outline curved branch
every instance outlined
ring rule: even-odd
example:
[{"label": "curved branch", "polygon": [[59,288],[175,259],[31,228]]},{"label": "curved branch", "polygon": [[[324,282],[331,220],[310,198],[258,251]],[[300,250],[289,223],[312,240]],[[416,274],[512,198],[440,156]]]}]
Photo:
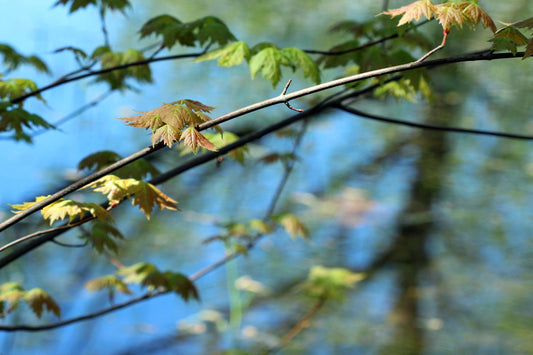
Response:
[{"label": "curved branch", "polygon": [[[371,71],[342,78],[296,91],[292,93],[279,96],[253,104],[218,117],[202,124],[197,127],[199,131],[204,130],[227,121],[261,109],[332,88],[355,82],[388,74],[397,73],[414,69],[444,65],[455,63],[472,61],[502,59],[511,58],[519,58],[523,56],[523,52],[517,53],[517,57],[510,53],[493,53],[487,50],[448,58],[444,58],[420,62],[412,62],[404,64]],[[111,165],[104,169],[86,177],[70,185],[49,197],[33,205],[29,208],[12,217],[0,224],[0,231],[4,230],[27,217],[42,208],[56,201],[60,198],[110,173],[115,170],[149,154],[163,148],[164,144],[161,143],[145,148]]]},{"label": "curved branch", "polygon": [[514,134],[501,132],[470,129],[455,127],[440,126],[424,124],[408,121],[390,118],[367,113],[354,108],[338,104],[331,106],[356,115],[361,117],[383,122],[407,126],[421,129],[443,131],[457,133],[462,133],[478,135],[483,135],[494,136],[502,138],[525,140],[533,140],[533,136]]},{"label": "curved branch", "polygon": [[107,73],[117,70],[125,69],[130,67],[144,65],[149,64],[154,62],[170,60],[177,59],[197,57],[205,53],[204,51],[197,53],[166,56],[155,58],[150,58],[143,60],[124,64],[95,71],[91,71],[87,73],[75,76],[63,78],[36,90],[20,96],[13,99],[10,103],[19,103],[30,97],[38,95],[45,91],[67,83],[83,79],[89,77]]}]

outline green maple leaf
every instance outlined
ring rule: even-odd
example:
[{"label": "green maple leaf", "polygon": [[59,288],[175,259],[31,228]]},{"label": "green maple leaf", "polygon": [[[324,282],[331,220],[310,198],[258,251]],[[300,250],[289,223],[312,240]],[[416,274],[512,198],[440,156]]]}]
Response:
[{"label": "green maple leaf", "polygon": [[257,73],[261,70],[262,76],[269,79],[274,89],[281,78],[281,65],[291,65],[290,59],[281,51],[278,48],[270,47],[261,50],[251,58],[249,62],[251,77],[254,78]]},{"label": "green maple leaf", "polygon": [[102,169],[118,161],[123,158],[118,154],[114,152],[106,150],[107,151],[102,151],[91,154],[80,161],[77,166],[78,170],[83,170],[85,169],[93,171],[97,171]]},{"label": "green maple leaf", "polygon": [[309,78],[316,84],[320,83],[320,73],[318,68],[315,62],[310,58],[308,54],[301,50],[293,47],[283,48],[283,53],[288,56],[288,57],[294,65],[294,67],[302,70],[305,78]]},{"label": "green maple leaf", "polygon": [[97,7],[103,6],[104,9],[117,10],[123,12],[126,8],[131,6],[129,0],[58,0],[53,6],[63,5],[67,6],[70,2],[70,7],[69,12],[72,13],[76,11],[84,8],[90,5]]},{"label": "green maple leaf", "polygon": [[34,289],[27,291],[24,298],[26,302],[37,316],[39,318],[41,318],[42,314],[45,309],[55,314],[59,319],[60,315],[60,309],[55,300],[51,297],[43,290],[39,288],[34,288]]},{"label": "green maple leaf", "polygon": [[212,16],[208,16],[193,22],[189,25],[198,33],[196,37],[198,41],[201,45],[205,44],[216,43],[219,45],[224,45],[228,43],[236,40],[235,36],[233,35],[223,21],[216,17]]},{"label": "green maple leaf", "polygon": [[21,54],[12,47],[6,44],[0,44],[0,54],[3,58],[3,64],[6,66],[7,72],[11,71],[17,68],[22,65],[28,65],[32,66],[39,71],[46,73],[50,73],[49,69],[45,63],[38,57],[33,55],[29,56],[25,56]]},{"label": "green maple leaf", "polygon": [[185,24],[175,17],[165,14],[153,18],[144,24],[140,31],[140,37],[143,38],[153,34],[163,36],[163,45],[170,49],[174,46],[177,42],[184,46],[194,46],[195,44],[196,37],[193,31],[194,29],[192,26]]},{"label": "green maple leaf", "polygon": [[132,203],[134,206],[138,205],[140,210],[146,215],[147,219],[151,219],[150,218],[154,203],[162,210],[166,208],[173,210],[177,210],[177,201],[176,201],[162,193],[158,188],[151,184],[143,181],[137,181],[133,186],[132,190],[133,194]]},{"label": "green maple leaf", "polygon": [[119,230],[109,223],[105,222],[97,222],[93,224],[90,234],[85,234],[80,236],[80,238],[85,239],[90,242],[92,247],[99,253],[105,252],[103,250],[108,250],[118,254],[118,247],[116,243],[113,238],[119,239],[123,239],[123,237]]},{"label": "green maple leaf", "polygon": [[193,283],[189,278],[182,274],[169,271],[167,271],[163,274],[167,282],[166,290],[173,291],[182,297],[187,302],[191,297],[199,301],[199,295],[198,291]]},{"label": "green maple leaf", "polygon": [[245,42],[239,41],[237,42],[232,42],[222,47],[212,51],[210,51],[196,58],[194,62],[199,62],[208,60],[212,60],[218,58],[218,66],[229,67],[241,64],[245,60],[249,61],[250,55],[250,50],[248,46]]},{"label": "green maple leaf", "polygon": [[[37,86],[34,81],[28,79],[20,78],[12,78],[5,81],[0,80],[0,98],[4,98],[8,100],[12,100],[26,94],[33,92],[37,90]],[[45,101],[40,94],[35,96],[42,101],[45,102]]]},{"label": "green maple leaf", "polygon": [[168,289],[168,284],[164,274],[156,268],[153,264],[141,262],[128,267],[122,267],[117,270],[117,274],[121,275],[125,277],[123,281],[126,283],[132,283],[139,284],[144,287],[148,287],[151,291],[152,290],[160,288]]},{"label": "green maple leaf", "polygon": [[6,132],[13,131],[14,133],[13,139],[18,140],[23,140],[29,143],[33,141],[28,131],[36,128],[51,129],[55,129],[55,127],[39,116],[28,112],[18,105],[12,106],[7,103],[0,102],[0,132]]},{"label": "green maple leaf", "polygon": [[131,295],[132,293],[126,284],[121,279],[114,275],[108,275],[100,277],[91,280],[85,283],[85,287],[87,290],[92,292],[107,289],[108,291],[108,296],[110,301],[113,301],[115,292]]}]

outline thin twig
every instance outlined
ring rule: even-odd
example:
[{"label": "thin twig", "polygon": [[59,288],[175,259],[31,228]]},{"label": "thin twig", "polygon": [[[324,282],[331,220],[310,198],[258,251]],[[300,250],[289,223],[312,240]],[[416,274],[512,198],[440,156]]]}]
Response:
[{"label": "thin twig", "polygon": [[396,119],[370,114],[354,108],[343,105],[333,105],[331,106],[364,118],[368,118],[373,120],[407,126],[417,128],[431,130],[443,131],[455,133],[462,133],[493,136],[505,138],[524,140],[533,140],[533,136],[515,134],[500,132],[479,130],[454,127],[431,125]]},{"label": "thin twig", "polygon": [[[220,116],[196,127],[199,131],[204,130],[224,122],[267,107],[282,103],[286,101],[305,96],[339,86],[355,82],[388,74],[396,73],[420,68],[437,66],[455,63],[472,61],[501,59],[512,58],[519,58],[523,56],[524,52],[517,53],[516,56],[511,53],[493,53],[490,51],[484,51],[452,57],[420,62],[413,62],[354,75],[313,86],[288,94],[259,102]],[[103,169],[72,184],[25,210],[3,222],[0,225],[0,231],[4,230],[44,207],[54,202],[60,198],[108,174],[117,169],[163,148],[164,144],[161,143],[145,148]]]},{"label": "thin twig", "polygon": [[94,71],[76,76],[66,78],[62,80],[57,80],[47,85],[36,90],[20,96],[13,99],[10,103],[17,103],[21,102],[30,97],[35,96],[58,86],[71,82],[83,79],[89,77],[107,73],[118,70],[125,69],[130,67],[144,65],[160,61],[174,60],[175,59],[192,58],[197,57],[205,53],[203,52],[189,54],[173,55],[146,59],[134,62],[124,64],[95,71]]},{"label": "thin twig", "polygon": [[421,62],[428,58],[430,56],[444,47],[447,39],[447,37],[450,31],[447,29],[446,28],[443,32],[443,39],[440,45],[430,51],[423,56],[415,62]]},{"label": "thin twig", "polygon": [[326,298],[322,297],[316,301],[308,312],[303,316],[301,320],[297,322],[281,340],[277,346],[269,349],[264,352],[263,355],[273,354],[280,351],[302,331],[306,328],[309,327],[311,319],[322,309],[326,302]]},{"label": "thin twig", "polygon": [[[283,97],[286,93],[292,81],[292,79],[289,79],[282,92],[280,96],[282,96]],[[285,105],[290,109],[299,112],[303,112],[303,110],[301,109],[297,109],[291,106],[289,102],[290,101],[284,101]]]}]

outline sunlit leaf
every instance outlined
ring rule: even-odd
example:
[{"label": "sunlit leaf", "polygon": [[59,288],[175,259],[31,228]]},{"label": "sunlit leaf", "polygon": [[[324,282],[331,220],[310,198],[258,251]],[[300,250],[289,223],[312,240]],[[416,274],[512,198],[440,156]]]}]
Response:
[{"label": "sunlit leaf", "polygon": [[250,50],[248,46],[245,42],[240,41],[238,42],[232,42],[222,47],[212,51],[210,51],[196,58],[194,62],[199,62],[208,60],[212,60],[218,58],[218,65],[225,67],[229,67],[241,64],[245,60],[249,61],[250,55]]},{"label": "sunlit leaf", "polygon": [[59,200],[45,207],[41,211],[44,219],[49,221],[50,225],[52,225],[54,221],[69,218],[69,223],[73,221],[76,218],[83,219],[87,213],[99,220],[104,221],[108,220],[111,221],[113,220],[110,214],[101,206],[95,203],[85,202],[78,202],[66,199],[59,199]]},{"label": "sunlit leaf", "polygon": [[382,13],[389,15],[393,18],[402,15],[402,16],[398,24],[398,26],[415,21],[420,20],[424,15],[428,20],[432,17],[436,10],[435,7],[430,0],[419,0],[406,5],[399,8],[390,10]]},{"label": "sunlit leaf", "polygon": [[92,292],[101,290],[106,289],[108,290],[108,296],[110,301],[113,301],[114,299],[115,292],[131,295],[132,293],[126,284],[121,279],[114,275],[107,275],[105,276],[99,277],[91,280],[85,283],[85,287],[87,290]]},{"label": "sunlit leaf", "polygon": [[154,204],[158,206],[161,210],[166,209],[177,210],[177,202],[164,194],[156,187],[148,182],[132,179],[122,179],[114,175],[106,175],[84,188],[92,188],[95,192],[99,192],[107,196],[111,205],[119,203],[122,199],[132,197],[132,205],[137,206],[146,216],[149,220]]},{"label": "sunlit leaf", "polygon": [[180,140],[183,140],[184,144],[188,147],[195,153],[196,153],[200,146],[209,150],[216,151],[216,148],[213,143],[212,143],[193,127],[189,127],[183,131]]}]

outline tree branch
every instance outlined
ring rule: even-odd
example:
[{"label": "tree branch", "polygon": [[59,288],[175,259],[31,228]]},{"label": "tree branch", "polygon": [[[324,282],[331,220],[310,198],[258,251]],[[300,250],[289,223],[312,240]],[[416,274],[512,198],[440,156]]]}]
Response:
[{"label": "tree branch", "polygon": [[[230,120],[261,109],[332,88],[343,85],[388,74],[396,73],[419,68],[440,66],[455,63],[472,61],[502,59],[511,58],[519,58],[523,56],[524,52],[518,53],[516,57],[510,53],[494,53],[488,50],[458,56],[421,62],[417,61],[358,74],[335,80],[296,91],[292,93],[279,96],[253,104],[213,119],[198,126],[197,129],[201,131]],[[24,210],[0,224],[0,232],[20,221],[44,207],[56,201],[60,198],[114,171],[115,170],[164,147],[164,144],[160,142],[156,145],[145,148],[107,167],[72,184],[25,210]]]},{"label": "tree branch", "polygon": [[494,136],[502,138],[525,140],[533,140],[533,136],[515,134],[493,131],[488,131],[455,127],[439,126],[419,123],[380,116],[364,112],[354,108],[339,104],[337,105],[333,105],[331,106],[356,115],[361,117],[383,122],[407,126],[415,128],[430,130],[443,131],[455,133],[462,133],[478,135],[483,135]]}]

